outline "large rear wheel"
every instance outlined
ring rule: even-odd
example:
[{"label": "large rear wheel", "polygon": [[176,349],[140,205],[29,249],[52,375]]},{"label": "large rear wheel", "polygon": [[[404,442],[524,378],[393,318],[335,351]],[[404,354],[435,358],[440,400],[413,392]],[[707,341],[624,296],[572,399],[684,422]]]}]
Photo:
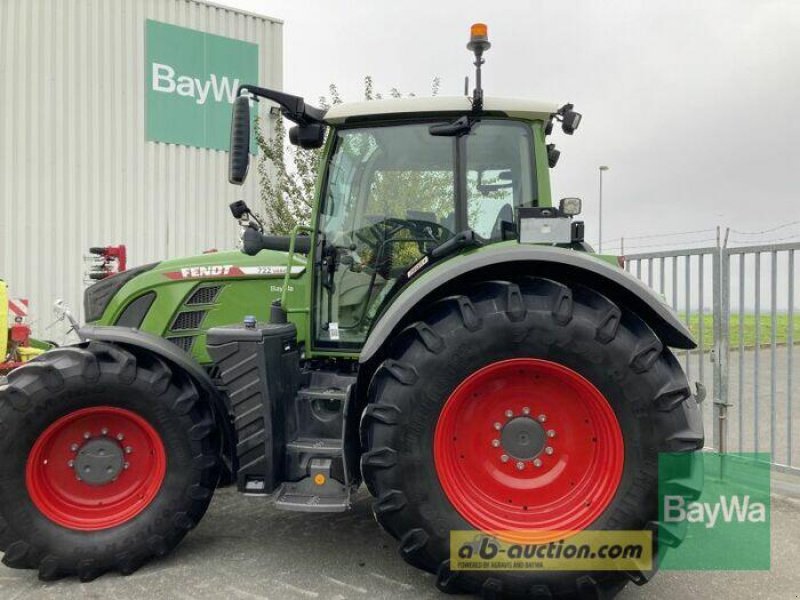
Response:
[{"label": "large rear wheel", "polygon": [[677,361],[641,319],[591,289],[533,277],[520,282],[488,282],[472,287],[468,295],[446,297],[398,336],[374,376],[362,422],[367,448],[362,459],[363,476],[377,499],[373,508],[380,525],[400,540],[401,555],[412,564],[437,574],[437,584],[443,591],[466,590],[492,597],[612,597],[631,579],[642,584],[648,574],[608,572],[454,572],[449,567],[449,535],[452,530],[506,532],[506,537],[533,542],[553,541],[561,531],[659,529],[657,503],[657,461],[659,451],[691,453],[703,446],[702,426],[697,405]]},{"label": "large rear wheel", "polygon": [[135,353],[117,345],[93,342],[85,345],[54,349],[11,373],[7,384],[0,387],[0,521],[0,547],[5,565],[18,568],[38,568],[40,578],[48,580],[72,574],[86,582],[109,570],[130,574],[152,557],[167,554],[204,515],[219,476],[219,440],[209,406],[201,400],[193,381],[155,356],[145,352]]}]

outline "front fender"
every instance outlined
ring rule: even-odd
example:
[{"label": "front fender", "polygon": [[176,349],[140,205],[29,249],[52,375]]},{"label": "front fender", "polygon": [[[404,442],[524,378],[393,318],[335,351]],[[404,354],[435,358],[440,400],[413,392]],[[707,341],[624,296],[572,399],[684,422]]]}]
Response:
[{"label": "front fender", "polygon": [[131,328],[115,326],[84,326],[77,332],[81,339],[87,341],[96,340],[148,351],[153,353],[172,365],[182,370],[194,380],[200,391],[210,402],[216,423],[220,429],[223,445],[223,459],[226,463],[225,467],[232,473],[236,473],[235,456],[236,437],[230,419],[230,412],[226,396],[219,391],[204,368],[188,354],[174,344],[163,338]]},{"label": "front fender", "polygon": [[407,315],[454,281],[473,273],[480,279],[496,279],[500,269],[515,276],[534,275],[547,277],[567,283],[573,282],[591,287],[618,304],[634,312],[650,326],[666,346],[688,349],[697,347],[692,334],[666,302],[649,287],[631,274],[587,253],[555,247],[512,243],[476,250],[435,265],[411,281],[377,319],[360,353],[359,361],[364,364],[374,357],[383,345],[404,321]]}]

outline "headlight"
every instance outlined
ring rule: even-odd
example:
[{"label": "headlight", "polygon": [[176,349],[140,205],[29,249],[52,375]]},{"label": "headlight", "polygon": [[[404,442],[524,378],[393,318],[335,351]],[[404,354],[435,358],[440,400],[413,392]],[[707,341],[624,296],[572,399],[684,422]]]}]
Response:
[{"label": "headlight", "polygon": [[160,263],[150,263],[152,264],[143,265],[106,278],[98,282],[86,289],[84,293],[84,317],[87,322],[97,321],[101,318],[113,296],[117,293],[122,286],[135,277],[154,268]]}]

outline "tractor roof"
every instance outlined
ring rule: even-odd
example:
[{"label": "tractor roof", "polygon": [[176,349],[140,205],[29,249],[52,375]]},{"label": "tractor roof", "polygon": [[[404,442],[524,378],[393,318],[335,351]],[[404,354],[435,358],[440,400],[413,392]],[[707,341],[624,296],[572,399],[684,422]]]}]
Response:
[{"label": "tractor roof", "polygon": [[[454,113],[467,114],[473,109],[470,99],[464,95],[451,97],[437,96],[427,97],[397,98],[336,104],[325,113],[325,122],[332,124],[340,124],[346,121],[355,121],[370,117],[399,115],[408,116],[419,116],[438,113],[450,114]],[[556,103],[537,101],[526,99],[487,97],[484,100],[483,110],[492,113],[502,113],[509,117],[520,118],[528,120],[546,120],[560,108]]]}]

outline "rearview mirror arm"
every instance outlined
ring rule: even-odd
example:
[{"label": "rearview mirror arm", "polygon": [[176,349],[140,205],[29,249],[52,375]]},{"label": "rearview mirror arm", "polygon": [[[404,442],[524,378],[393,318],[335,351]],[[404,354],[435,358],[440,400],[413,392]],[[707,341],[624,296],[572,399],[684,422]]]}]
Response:
[{"label": "rearview mirror arm", "polygon": [[306,104],[303,98],[270,89],[248,84],[242,84],[237,90],[237,97],[245,91],[253,96],[267,99],[276,103],[281,107],[283,115],[288,119],[301,126],[316,123],[324,123],[325,110]]}]

